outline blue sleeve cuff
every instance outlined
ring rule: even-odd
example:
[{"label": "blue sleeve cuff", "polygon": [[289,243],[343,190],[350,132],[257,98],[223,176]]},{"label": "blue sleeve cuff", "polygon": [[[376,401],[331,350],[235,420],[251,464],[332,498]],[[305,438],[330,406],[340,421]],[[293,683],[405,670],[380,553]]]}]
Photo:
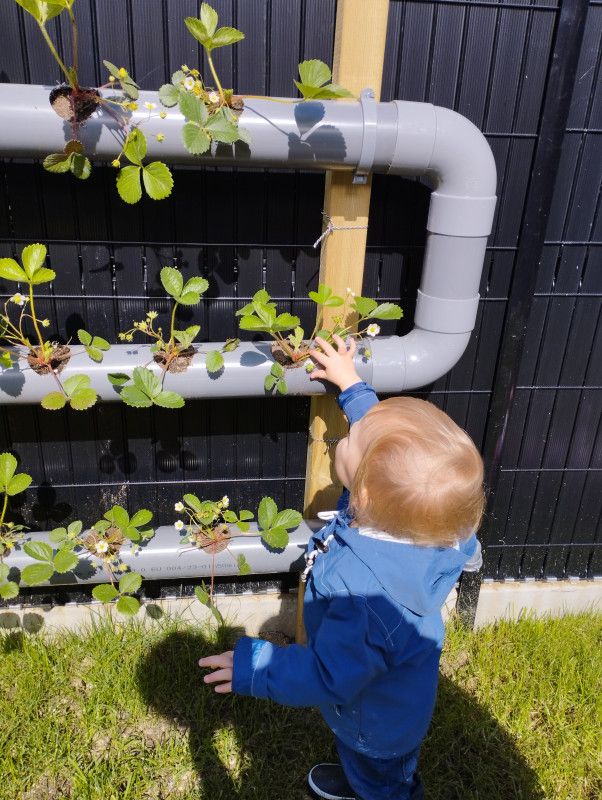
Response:
[{"label": "blue sleeve cuff", "polygon": [[338,402],[341,409],[342,409],[351,425],[363,417],[369,409],[378,403],[378,399],[374,390],[370,385],[362,381],[360,381],[340,393],[338,397]]},{"label": "blue sleeve cuff", "polygon": [[262,698],[268,697],[267,688],[267,668],[274,648],[272,644],[264,640],[246,637],[240,638],[236,643],[234,650],[232,688],[235,693]]}]

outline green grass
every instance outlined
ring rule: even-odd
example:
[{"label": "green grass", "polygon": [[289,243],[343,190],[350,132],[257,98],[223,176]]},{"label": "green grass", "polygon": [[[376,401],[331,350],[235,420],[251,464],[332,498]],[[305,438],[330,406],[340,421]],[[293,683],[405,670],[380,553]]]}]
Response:
[{"label": "green grass", "polygon": [[[283,708],[265,701],[217,695],[202,685],[197,658],[217,648],[210,634],[170,620],[149,630],[134,624],[116,628],[104,623],[80,636],[63,633],[53,639],[19,632],[0,634],[0,800],[229,800],[303,800],[306,771],[315,761],[334,758],[331,735],[314,710]],[[602,796],[602,765],[601,758],[602,616],[587,614],[555,620],[504,623],[472,633],[453,626],[449,629],[435,718],[420,761],[429,800],[515,800],[599,800]]]}]

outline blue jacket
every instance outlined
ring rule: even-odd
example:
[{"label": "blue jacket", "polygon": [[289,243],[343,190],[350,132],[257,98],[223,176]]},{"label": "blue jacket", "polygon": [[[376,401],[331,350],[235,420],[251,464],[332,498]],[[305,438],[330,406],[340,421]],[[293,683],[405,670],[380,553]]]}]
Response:
[{"label": "blue jacket", "polygon": [[[307,582],[304,604],[304,620],[308,638],[307,646],[292,645],[283,649],[265,641],[246,637],[239,639],[234,650],[233,691],[271,700],[290,706],[317,706],[335,735],[354,750],[376,758],[391,758],[409,753],[420,744],[430,723],[437,689],[438,668],[444,633],[440,610],[466,562],[478,547],[474,535],[457,549],[449,547],[426,547],[366,537],[350,526],[351,520],[340,502],[339,514],[310,540],[309,550],[334,533],[327,550],[318,555]],[[351,425],[378,401],[371,387],[359,382],[340,394],[339,402]]]}]

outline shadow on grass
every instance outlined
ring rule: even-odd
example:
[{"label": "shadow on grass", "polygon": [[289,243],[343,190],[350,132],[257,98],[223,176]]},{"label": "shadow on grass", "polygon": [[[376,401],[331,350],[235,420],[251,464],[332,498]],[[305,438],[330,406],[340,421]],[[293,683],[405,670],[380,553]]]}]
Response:
[{"label": "shadow on grass", "polygon": [[[289,709],[270,702],[241,697],[218,695],[201,681],[204,673],[197,665],[198,657],[228,648],[236,634],[225,631],[218,646],[195,631],[171,632],[139,662],[137,678],[141,693],[148,705],[174,724],[188,727],[190,754],[199,777],[200,797],[218,799],[292,800],[305,798],[305,775],[314,762],[336,759],[332,736],[315,709]],[[510,800],[545,800],[537,776],[525,761],[512,739],[482,705],[446,677],[441,676],[435,717],[423,749],[420,766],[426,788],[426,800]]]}]

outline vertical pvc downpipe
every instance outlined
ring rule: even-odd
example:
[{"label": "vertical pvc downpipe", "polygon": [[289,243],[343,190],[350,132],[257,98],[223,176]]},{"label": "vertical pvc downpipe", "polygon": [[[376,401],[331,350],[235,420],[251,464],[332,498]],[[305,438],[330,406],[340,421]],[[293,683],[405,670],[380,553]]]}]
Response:
[{"label": "vertical pvc downpipe", "polygon": [[[386,339],[374,341],[373,355],[380,368],[372,377],[377,391],[390,392],[413,389],[429,384],[443,375],[462,356],[475,324],[479,300],[479,288],[488,235],[491,231],[496,201],[496,168],[491,150],[483,134],[466,118],[450,110],[423,103],[395,102],[397,109],[397,139],[389,173],[401,175],[427,175],[434,183],[427,225],[427,237],[421,282],[417,300],[414,329],[395,343]],[[403,352],[400,377],[399,353],[392,350],[401,345]],[[389,361],[389,369],[381,369]]]}]

